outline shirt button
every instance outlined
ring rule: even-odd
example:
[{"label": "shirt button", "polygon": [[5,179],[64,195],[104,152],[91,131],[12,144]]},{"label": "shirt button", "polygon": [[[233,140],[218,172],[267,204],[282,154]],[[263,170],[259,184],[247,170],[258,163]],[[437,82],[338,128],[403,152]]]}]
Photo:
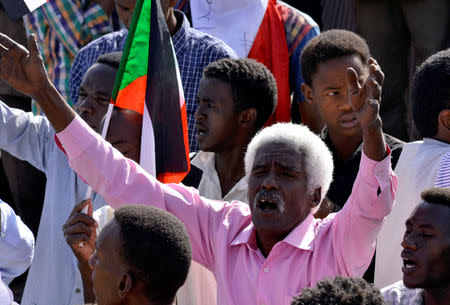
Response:
[{"label": "shirt button", "polygon": [[80,293],[81,291],[81,289],[80,288],[76,288],[75,291],[76,293]]},{"label": "shirt button", "polygon": [[264,268],[264,272],[267,273],[269,272],[269,268],[265,267],[267,268]]}]

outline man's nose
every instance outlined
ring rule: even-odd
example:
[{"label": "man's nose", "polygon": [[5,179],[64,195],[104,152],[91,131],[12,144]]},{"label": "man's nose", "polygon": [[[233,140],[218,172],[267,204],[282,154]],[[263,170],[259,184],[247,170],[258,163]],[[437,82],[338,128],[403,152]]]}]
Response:
[{"label": "man's nose", "polygon": [[401,243],[401,245],[404,249],[417,250],[417,243],[416,241],[413,233],[411,233],[404,237]]},{"label": "man's nose", "polygon": [[261,185],[263,189],[270,190],[277,189],[278,187],[277,180],[274,172],[272,171],[270,171],[265,177],[263,180],[262,185]]},{"label": "man's nose", "polygon": [[204,119],[205,115],[202,107],[199,105],[196,110],[194,114],[194,116],[195,120],[199,120]]},{"label": "man's nose", "polygon": [[351,104],[349,102],[347,95],[344,96],[343,95],[339,101],[339,104],[338,109],[342,111],[347,111],[345,112],[351,111],[353,110]]},{"label": "man's nose", "polygon": [[90,114],[94,111],[94,109],[92,105],[92,103],[89,99],[89,98],[84,99],[86,100],[81,101],[81,102],[78,107],[81,113],[82,112],[86,112]]}]

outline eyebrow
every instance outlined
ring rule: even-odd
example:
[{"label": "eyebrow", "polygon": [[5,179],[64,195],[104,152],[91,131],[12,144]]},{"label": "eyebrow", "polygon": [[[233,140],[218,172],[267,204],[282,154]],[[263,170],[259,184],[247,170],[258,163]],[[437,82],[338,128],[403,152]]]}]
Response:
[{"label": "eyebrow", "polygon": [[324,90],[333,90],[340,89],[344,87],[344,85],[340,85],[342,86],[332,86],[324,88]]}]

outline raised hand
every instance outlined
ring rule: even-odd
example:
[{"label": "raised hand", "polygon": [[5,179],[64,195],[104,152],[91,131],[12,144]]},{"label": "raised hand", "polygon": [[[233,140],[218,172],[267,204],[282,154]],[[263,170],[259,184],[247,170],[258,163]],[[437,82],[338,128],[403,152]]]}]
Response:
[{"label": "raised hand", "polygon": [[356,114],[358,120],[362,128],[364,141],[363,148],[365,155],[374,161],[381,161],[387,155],[386,145],[382,131],[382,122],[379,113],[382,86],[384,79],[384,74],[375,59],[371,58],[368,63],[369,65],[369,75],[362,87],[358,82],[358,76],[356,72],[353,68],[348,68],[346,74],[348,85],[348,96],[349,102]]},{"label": "raised hand", "polygon": [[[97,224],[92,217],[93,211],[93,207],[90,199],[81,202],[75,205],[65,224],[63,226],[63,231],[66,241],[71,248],[74,254],[78,258],[79,265],[83,265],[87,266],[90,256],[94,253],[95,249],[96,232]],[[88,214],[82,213],[83,208],[87,205],[88,207]]]},{"label": "raised hand", "polygon": [[17,43],[4,34],[0,33],[0,78],[7,82],[11,86],[27,95],[28,95],[34,98],[43,90],[47,90],[49,86],[52,86],[45,69],[42,58],[39,52],[37,43],[34,35],[30,35],[28,38],[28,50],[23,46]]},{"label": "raised hand", "polygon": [[382,85],[384,80],[384,74],[375,59],[371,58],[369,60],[369,75],[365,83],[361,86],[358,82],[358,76],[355,70],[352,68],[347,68],[348,94],[348,98],[351,105],[357,116],[357,118],[362,128],[369,127],[376,127],[381,125],[381,119],[379,115],[379,111]]}]

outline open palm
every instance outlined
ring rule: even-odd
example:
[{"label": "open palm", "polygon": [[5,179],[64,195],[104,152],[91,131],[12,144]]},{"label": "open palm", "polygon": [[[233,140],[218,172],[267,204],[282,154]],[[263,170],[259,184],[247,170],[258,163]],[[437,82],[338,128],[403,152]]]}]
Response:
[{"label": "open palm", "polygon": [[42,90],[45,90],[46,86],[50,83],[40,54],[38,48],[34,35],[30,35],[28,38],[28,47],[29,51],[23,46],[15,42],[5,35],[0,32],[0,78],[7,82],[11,86],[27,95],[34,97]]}]

